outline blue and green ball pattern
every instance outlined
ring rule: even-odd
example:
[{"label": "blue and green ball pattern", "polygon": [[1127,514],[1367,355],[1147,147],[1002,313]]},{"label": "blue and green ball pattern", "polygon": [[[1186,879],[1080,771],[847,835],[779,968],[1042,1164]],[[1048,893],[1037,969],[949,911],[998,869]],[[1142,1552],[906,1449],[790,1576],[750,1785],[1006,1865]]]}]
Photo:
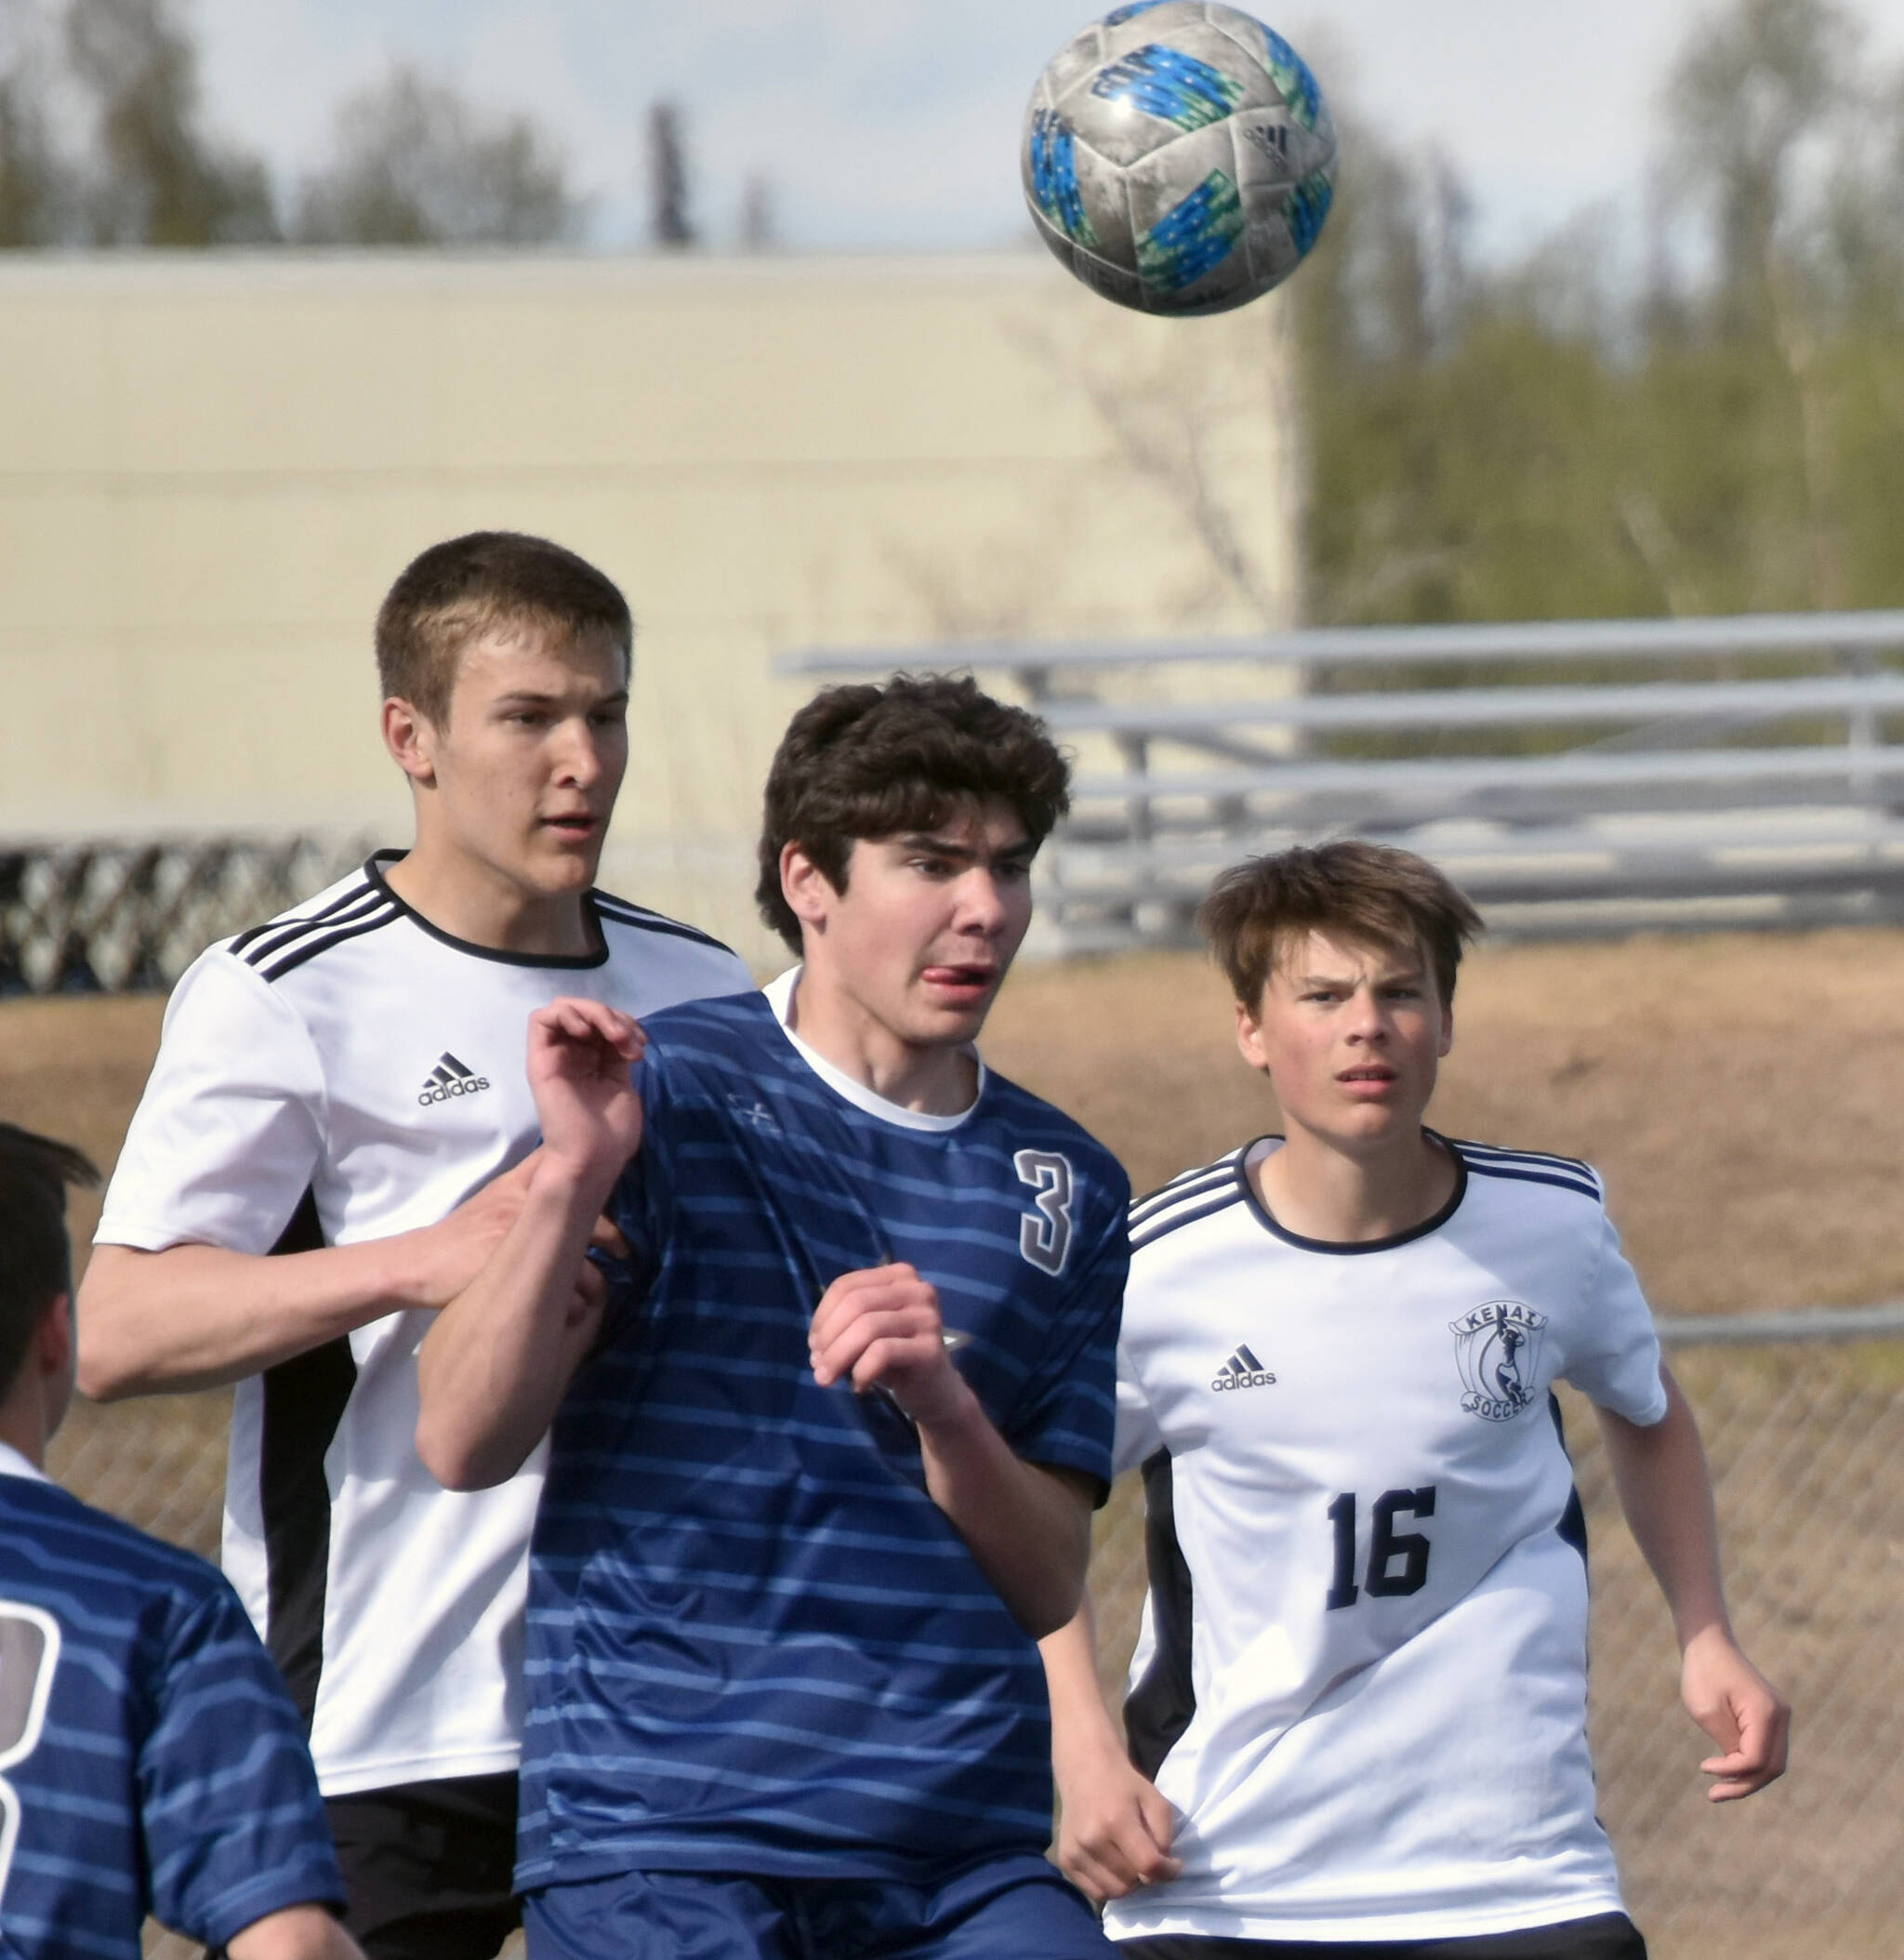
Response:
[{"label": "blue and green ball pattern", "polygon": [[1315,75],[1286,39],[1253,17],[1216,0],[1128,0],[1061,49],[1041,78],[1026,120],[1023,162],[1026,195],[1041,237],[1067,267],[1097,292],[1145,311],[1188,314],[1224,311],[1271,288],[1297,267],[1317,240],[1332,201],[1337,150],[1331,119]]},{"label": "blue and green ball pattern", "polygon": [[1189,132],[1225,119],[1243,101],[1245,86],[1212,64],[1164,46],[1146,44],[1101,71],[1091,91],[1097,99],[1111,102],[1127,101],[1147,115]]}]

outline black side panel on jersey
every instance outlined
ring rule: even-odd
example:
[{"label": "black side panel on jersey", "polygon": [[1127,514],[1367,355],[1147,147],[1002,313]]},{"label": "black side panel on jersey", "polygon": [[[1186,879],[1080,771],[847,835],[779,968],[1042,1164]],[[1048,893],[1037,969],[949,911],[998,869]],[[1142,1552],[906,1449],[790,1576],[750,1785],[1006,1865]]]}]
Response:
[{"label": "black side panel on jersey", "polygon": [[[1588,1532],[1582,1502],[1576,1482],[1570,1489],[1567,1503],[1556,1529],[1558,1535],[1577,1551],[1584,1561],[1588,1556]],[[1563,1413],[1557,1396],[1550,1390],[1550,1413],[1564,1453],[1567,1450]]]},{"label": "black side panel on jersey", "polygon": [[1193,1614],[1192,1581],[1174,1530],[1172,1463],[1167,1451],[1159,1450],[1143,1465],[1146,1514],[1145,1536],[1154,1646],[1150,1665],[1125,1701],[1124,1718],[1130,1759],[1144,1776],[1154,1780],[1168,1754],[1189,1727],[1196,1706],[1191,1662]]},{"label": "black side panel on jersey", "polygon": [[[265,1371],[259,1477],[268,1576],[267,1646],[309,1730],[313,1716],[321,1671],[330,1527],[330,1497],[324,1461],[354,1386],[357,1371],[348,1337],[339,1337]],[[272,1254],[318,1250],[324,1244],[313,1193],[308,1190]]]}]

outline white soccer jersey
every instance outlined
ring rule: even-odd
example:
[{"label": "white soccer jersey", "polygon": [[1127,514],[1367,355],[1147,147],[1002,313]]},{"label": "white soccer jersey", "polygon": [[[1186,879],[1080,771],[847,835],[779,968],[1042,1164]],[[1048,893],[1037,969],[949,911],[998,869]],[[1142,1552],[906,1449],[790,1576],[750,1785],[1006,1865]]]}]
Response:
[{"label": "white soccer jersey", "polygon": [[[450,938],[406,907],[382,878],[382,853],[363,869],[266,925],[206,950],[181,979],[167,1007],[160,1053],[111,1184],[96,1241],[154,1251],[197,1241],[254,1254],[375,1239],[434,1223],[534,1147],[540,1133],[524,1066],[528,1015],[562,993],[595,998],[636,1015],[753,985],[738,957],[694,930],[597,893],[586,901],[605,949],[580,959],[506,955]],[[416,1354],[432,1315],[397,1312],[237,1385],[233,1410],[223,1540],[224,1565],[311,1725],[311,1746],[327,1795],[514,1768],[518,1760],[525,1549],[543,1480],[543,1451],[504,1486],[469,1494],[442,1490],[416,1456]]]},{"label": "white soccer jersey", "polygon": [[1267,1138],[1179,1179],[1132,1208],[1132,1263],[1120,1340],[1117,1468],[1145,1465],[1151,1584],[1125,1713],[1135,1757],[1178,1812],[1182,1877],[1112,1904],[1105,1927],[1116,1938],[1180,1933],[1269,1940],[1379,1941],[1481,1935],[1621,1909],[1616,1870],[1595,1808],[1584,1730],[1587,1612],[1584,1529],[1549,1385],[1559,1377],[1635,1424],[1658,1423],[1667,1408],[1650,1314],[1606,1216],[1595,1173],[1574,1160],[1456,1143],[1457,1189],[1440,1214],[1398,1238],[1368,1244],[1321,1244],[1286,1232],[1263,1209],[1244,1172],[1280,1145]]}]

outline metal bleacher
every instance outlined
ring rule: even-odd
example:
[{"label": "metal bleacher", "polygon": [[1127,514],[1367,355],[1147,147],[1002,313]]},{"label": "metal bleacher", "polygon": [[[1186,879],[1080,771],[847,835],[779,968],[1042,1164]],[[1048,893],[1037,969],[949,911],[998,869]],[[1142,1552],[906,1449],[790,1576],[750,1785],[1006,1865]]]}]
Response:
[{"label": "metal bleacher", "polygon": [[1072,813],[1040,857],[1040,928],[1051,951],[1095,950],[1187,941],[1195,907],[1214,871],[1250,853],[1352,834],[1409,846],[1438,862],[1485,907],[1495,930],[1524,936],[1699,925],[1807,925],[1904,919],[1904,611],[1686,619],[1299,630],[1258,639],[1099,643],[977,642],[923,647],[802,651],[775,663],[782,674],[839,679],[904,670],[1001,674],[1079,756]]}]

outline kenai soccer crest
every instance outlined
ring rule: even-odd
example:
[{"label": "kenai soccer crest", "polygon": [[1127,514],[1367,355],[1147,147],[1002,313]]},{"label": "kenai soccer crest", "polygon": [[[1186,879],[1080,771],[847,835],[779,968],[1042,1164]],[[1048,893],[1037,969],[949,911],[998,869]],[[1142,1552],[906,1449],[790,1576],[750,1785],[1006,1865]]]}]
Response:
[{"label": "kenai soccer crest", "polygon": [[1465,1391],[1461,1399],[1462,1410],[1488,1421],[1510,1422],[1534,1403],[1538,1394],[1540,1350],[1548,1318],[1520,1301],[1501,1300],[1482,1304],[1449,1325],[1457,1343],[1457,1361]]}]

